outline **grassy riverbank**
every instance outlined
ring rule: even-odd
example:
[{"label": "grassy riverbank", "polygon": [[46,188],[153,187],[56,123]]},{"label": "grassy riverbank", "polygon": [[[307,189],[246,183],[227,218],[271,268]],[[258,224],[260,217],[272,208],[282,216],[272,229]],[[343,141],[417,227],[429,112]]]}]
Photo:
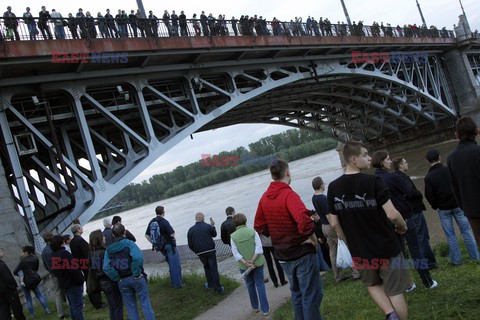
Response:
[{"label": "grassy riverbank", "polygon": [[[220,302],[236,288],[240,284],[229,278],[221,277],[221,282],[225,289],[225,293],[221,295],[216,295],[210,290],[205,289],[205,275],[188,274],[190,275],[183,275],[184,287],[180,289],[174,289],[169,286],[169,278],[155,278],[149,279],[148,285],[150,294],[151,303],[155,312],[157,319],[183,320],[188,319],[192,319],[199,315]],[[86,307],[84,310],[85,319],[92,320],[102,320],[109,319],[108,307],[100,310],[94,308],[85,296]],[[45,315],[43,309],[37,305],[35,312],[38,320],[51,320],[58,319],[55,309],[55,305],[53,301],[49,301],[49,306],[53,312],[51,315]],[[128,315],[124,307],[124,318],[127,319]],[[29,318],[28,311],[24,308],[25,315]],[[68,307],[65,304],[65,310],[68,311]],[[104,296],[103,300],[106,304],[106,299]]]},{"label": "grassy riverbank", "polygon": [[[463,247],[462,254],[464,264],[460,266],[451,266],[448,262],[448,248],[446,244],[438,244],[435,249],[436,256],[439,264],[439,268],[431,271],[432,277],[440,284],[437,288],[430,290],[424,288],[417,273],[411,272],[417,285],[417,289],[410,293],[406,294],[409,310],[409,319],[422,320],[437,320],[455,319],[470,320],[479,319],[480,309],[480,263],[469,259]],[[323,319],[336,320],[349,319],[353,320],[374,319],[383,319],[382,313],[369,296],[366,287],[359,281],[348,280],[339,284],[335,283],[331,272],[322,277],[324,296],[321,307]],[[275,312],[273,319],[278,320],[288,320],[293,319],[293,314],[291,302],[287,302]]]}]

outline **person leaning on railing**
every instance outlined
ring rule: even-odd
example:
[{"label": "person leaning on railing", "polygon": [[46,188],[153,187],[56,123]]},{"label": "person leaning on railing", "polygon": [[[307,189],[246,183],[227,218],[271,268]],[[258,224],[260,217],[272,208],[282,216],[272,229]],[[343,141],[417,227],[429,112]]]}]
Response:
[{"label": "person leaning on railing", "polygon": [[23,15],[24,21],[27,26],[29,32],[29,36],[30,40],[36,40],[36,35],[39,33],[36,27],[35,20],[33,17],[33,16],[30,11],[30,7],[28,7],[27,6],[26,11]]},{"label": "person leaning on railing", "polygon": [[13,40],[13,35],[15,35],[15,39],[20,42],[20,37],[17,29],[18,25],[18,19],[17,21],[16,16],[12,11],[11,13],[11,8],[12,7],[8,6],[6,11],[3,16],[4,20],[4,24],[6,29],[6,38],[9,39]]}]

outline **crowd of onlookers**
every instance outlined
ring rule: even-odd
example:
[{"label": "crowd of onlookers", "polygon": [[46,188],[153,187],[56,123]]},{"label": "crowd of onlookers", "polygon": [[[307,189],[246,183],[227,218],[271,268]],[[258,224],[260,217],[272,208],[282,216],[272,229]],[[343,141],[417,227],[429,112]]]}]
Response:
[{"label": "crowd of onlookers", "polygon": [[[10,40],[38,40],[41,33],[42,39],[62,39],[136,37],[180,36],[225,36],[229,35],[240,36],[270,35],[309,36],[336,36],[411,37],[454,37],[453,32],[448,30],[444,27],[439,31],[434,25],[429,28],[425,26],[418,27],[414,24],[393,27],[389,24],[373,22],[372,26],[364,26],[362,21],[349,25],[339,21],[335,24],[331,23],[328,18],[321,17],[317,20],[309,15],[304,23],[301,17],[296,17],[289,21],[281,21],[274,17],[270,22],[258,15],[251,16],[243,15],[239,18],[228,18],[221,14],[216,17],[211,13],[207,15],[202,11],[200,15],[194,14],[189,20],[183,10],[178,15],[174,10],[170,13],[166,9],[159,19],[150,9],[147,16],[143,15],[140,9],[128,11],[119,9],[117,13],[111,13],[109,9],[103,14],[99,11],[96,15],[79,8],[76,14],[69,13],[64,16],[53,8],[49,12],[44,5],[35,17],[28,6],[22,16],[16,16],[9,5],[3,16],[3,24],[0,29],[0,38]],[[18,30],[22,22],[21,37]],[[478,30],[472,36],[478,37]]]}]

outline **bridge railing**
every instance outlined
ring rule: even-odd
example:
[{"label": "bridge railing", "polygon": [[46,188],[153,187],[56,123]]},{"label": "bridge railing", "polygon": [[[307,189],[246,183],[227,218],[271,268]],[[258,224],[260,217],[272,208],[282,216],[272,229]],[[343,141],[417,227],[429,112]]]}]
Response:
[{"label": "bridge railing", "polygon": [[209,20],[203,23],[198,19],[188,19],[184,22],[175,22],[171,20],[155,19],[128,19],[82,18],[68,17],[43,20],[36,18],[25,19],[21,18],[0,18],[0,40],[4,42],[17,40],[22,41],[56,39],[85,39],[127,37],[164,37],[227,36],[276,36],[280,35],[295,36],[315,36],[320,37],[324,36],[341,37],[350,36],[373,37],[404,37],[455,38],[454,31],[444,29],[438,30],[433,28],[429,29],[405,27],[349,25],[345,24],[313,23],[270,21],[261,20],[257,21],[249,20]]}]

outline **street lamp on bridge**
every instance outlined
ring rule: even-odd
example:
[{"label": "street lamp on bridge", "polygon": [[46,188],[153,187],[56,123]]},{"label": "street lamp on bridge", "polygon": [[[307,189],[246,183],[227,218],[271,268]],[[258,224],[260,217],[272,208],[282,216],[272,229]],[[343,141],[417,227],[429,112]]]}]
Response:
[{"label": "street lamp on bridge", "polygon": [[137,4],[138,10],[139,8],[144,18],[148,17],[146,15],[146,14],[143,4],[142,0],[137,0]]},{"label": "street lamp on bridge", "polygon": [[422,20],[423,26],[427,27],[426,22],[424,17],[419,3],[418,0],[416,0],[417,6]]},{"label": "street lamp on bridge", "polygon": [[344,2],[344,0],[341,0],[342,5],[345,15],[348,25],[352,25],[348,12],[348,11]]}]

